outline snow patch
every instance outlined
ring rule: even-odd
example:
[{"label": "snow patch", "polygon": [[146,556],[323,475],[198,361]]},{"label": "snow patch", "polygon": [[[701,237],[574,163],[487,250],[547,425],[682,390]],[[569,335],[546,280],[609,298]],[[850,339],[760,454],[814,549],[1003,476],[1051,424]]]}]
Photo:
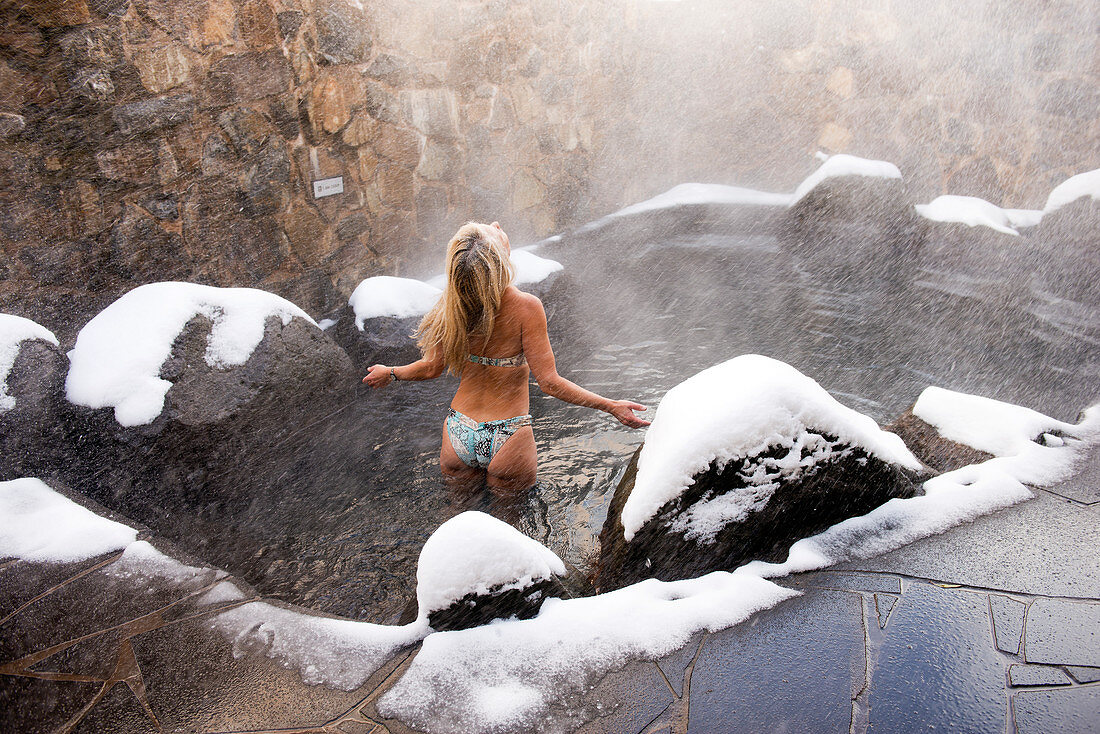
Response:
[{"label": "snow patch", "polygon": [[979,197],[944,195],[925,205],[918,205],[914,207],[918,214],[931,221],[966,224],[971,227],[984,226],[999,232],[1011,235],[1020,234],[1013,226],[1013,220],[1005,210]]},{"label": "snow patch", "polygon": [[263,602],[250,602],[217,615],[211,619],[211,627],[232,642],[233,656],[238,659],[250,654],[262,654],[277,661],[286,668],[298,670],[304,681],[312,685],[322,684],[348,691],[356,689],[399,649],[420,640],[429,630],[426,624],[418,622],[403,626],[390,626],[323,617],[302,613]]},{"label": "snow patch", "polygon": [[133,528],[97,515],[56,492],[38,478],[22,478],[0,483],[0,557],[12,557],[32,562],[47,562],[56,563],[80,561],[124,548],[136,539],[137,531]]},{"label": "snow patch", "polygon": [[406,318],[425,315],[435,305],[442,293],[441,289],[419,280],[389,276],[377,276],[362,281],[353,292],[349,300],[349,304],[355,313],[355,322],[358,330],[363,331],[365,320],[381,317]]},{"label": "snow patch", "polygon": [[484,513],[468,511],[446,521],[426,541],[419,557],[417,571],[417,597],[420,621],[425,621],[430,613],[447,607],[453,602],[471,593],[482,594],[526,587],[538,581],[565,574],[564,564],[553,552],[509,525]]},{"label": "snow patch", "polygon": [[[918,471],[922,466],[896,435],[881,430],[874,420],[840,404],[813,380],[783,362],[758,355],[743,355],[700,372],[669,391],[658,407],[639,456],[636,483],[621,513],[627,541],[667,502],[679,496],[692,484],[694,475],[707,469],[713,460],[721,464],[758,454],[772,446],[793,446],[813,431],[822,431],[885,461]],[[737,517],[742,511],[748,512],[759,497],[746,495],[724,501],[720,511],[709,520]],[[702,537],[713,533],[713,527],[701,516],[698,531]],[[769,483],[763,474],[757,488]],[[796,461],[794,450],[787,456]]]},{"label": "snow patch", "polygon": [[525,248],[523,249],[514,249],[511,253],[510,259],[515,271],[514,285],[534,284],[543,281],[553,273],[563,270],[562,264],[556,261],[536,255],[530,250],[534,248]]},{"label": "snow patch", "polygon": [[158,578],[178,584],[188,583],[203,575],[212,575],[216,578],[224,577],[227,573],[204,567],[188,566],[160,552],[147,541],[136,541],[128,545],[120,558],[105,568],[104,573],[120,578],[139,578],[143,579]]},{"label": "snow patch", "polygon": [[48,329],[29,319],[9,314],[0,314],[0,413],[13,409],[16,405],[16,398],[7,392],[8,377],[20,350],[22,342],[28,340],[42,340],[58,346],[59,342],[54,334]]},{"label": "snow patch", "polygon": [[161,367],[170,355],[173,343],[191,319],[201,314],[213,322],[204,359],[210,367],[223,368],[244,364],[262,340],[267,318],[276,316],[286,326],[295,317],[314,323],[306,313],[292,303],[273,294],[249,288],[220,288],[190,283],[164,282],[144,285],[128,292],[97,315],[80,331],[75,346],[68,354],[71,364],[66,383],[67,397],[72,403],[93,408],[114,407],[116,420],[125,427],[151,423],[163,410],[165,396],[173,384],[159,376]]},{"label": "snow patch", "polygon": [[676,186],[663,193],[644,201],[623,208],[605,217],[601,221],[648,212],[684,206],[713,204],[730,205],[787,206],[792,202],[792,195],[765,192],[744,188],[717,184],[685,183]]},{"label": "snow patch", "polygon": [[1100,201],[1100,168],[1084,173],[1075,175],[1064,182],[1050,192],[1043,211],[1048,214],[1061,208],[1083,197],[1088,196],[1094,201]]},{"label": "snow patch", "polygon": [[845,176],[857,176],[887,179],[902,179],[901,171],[893,164],[885,161],[866,159],[846,154],[838,154],[827,157],[818,169],[800,183],[790,200],[790,205],[797,203],[818,185],[829,178]]},{"label": "snow patch", "polygon": [[483,627],[428,635],[408,671],[379,701],[379,710],[385,717],[395,717],[412,726],[436,732],[515,731],[534,729],[550,706],[582,693],[609,671],[635,658],[655,659],[683,647],[698,630],[718,631],[743,621],[754,613],[799,594],[753,575],[718,572],[695,579],[671,582],[649,580],[599,596],[567,600],[547,599],[537,617],[530,620],[502,620]]}]

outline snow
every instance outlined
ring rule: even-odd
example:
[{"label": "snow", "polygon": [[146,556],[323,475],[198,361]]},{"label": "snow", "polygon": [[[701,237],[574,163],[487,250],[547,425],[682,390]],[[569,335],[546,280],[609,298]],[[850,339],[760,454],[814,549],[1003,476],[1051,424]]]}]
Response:
[{"label": "snow", "polygon": [[971,227],[984,226],[999,232],[1011,235],[1020,234],[1013,226],[1013,221],[1006,210],[980,198],[968,196],[943,195],[924,205],[918,205],[914,207],[918,214],[927,219],[939,222],[962,223]]},{"label": "snow", "polygon": [[13,557],[32,562],[47,562],[56,563],[80,561],[124,548],[136,539],[137,531],[125,525],[99,516],[56,492],[38,478],[22,478],[0,483],[0,558]]},{"label": "snow", "polygon": [[225,572],[203,567],[188,566],[160,552],[147,541],[137,541],[129,544],[119,559],[104,569],[106,574],[121,578],[160,579],[177,584],[185,584],[205,576],[212,576],[211,580],[226,576]]},{"label": "snow", "polygon": [[417,571],[417,597],[420,619],[425,621],[430,613],[447,607],[453,602],[471,593],[486,594],[491,590],[496,591],[525,588],[538,581],[565,574],[564,564],[553,552],[509,525],[485,513],[469,511],[447,520],[427,540],[419,557]]},{"label": "snow", "polygon": [[405,318],[425,315],[435,304],[442,293],[440,288],[418,280],[391,276],[376,276],[362,281],[353,292],[349,300],[349,304],[355,313],[355,322],[358,329],[363,332],[365,320],[380,317]]},{"label": "snow", "polygon": [[1023,228],[1027,228],[1037,226],[1042,219],[1044,212],[1041,210],[1019,209],[1003,209],[1009,220],[1010,226],[1018,230]]},{"label": "snow", "polygon": [[838,154],[828,157],[818,169],[800,183],[790,200],[790,206],[798,202],[818,185],[829,178],[845,176],[857,176],[888,179],[902,179],[899,169],[894,164],[884,161],[866,159],[846,154]]},{"label": "snow", "polygon": [[210,627],[231,642],[234,657],[238,659],[250,654],[262,654],[277,661],[287,669],[297,669],[306,684],[316,685],[321,684],[349,691],[359,687],[398,650],[419,640],[430,630],[420,621],[404,626],[391,626],[316,616],[258,601],[235,607],[211,618]]},{"label": "snow", "polygon": [[[755,483],[757,492],[730,497],[695,519],[696,531],[702,536],[712,535],[717,527],[741,517],[767,500],[768,469],[785,469],[800,461],[802,444],[816,441],[812,432],[826,432],[885,461],[918,471],[922,466],[897,435],[882,431],[874,420],[840,404],[817,383],[785,363],[759,355],[743,355],[702,371],[669,391],[659,405],[641,450],[634,489],[624,506],[621,515],[627,541],[667,502],[679,496],[693,483],[693,476],[707,468],[714,460],[722,464],[756,454],[776,445],[791,449],[784,459],[776,460],[776,466],[760,465],[762,473]],[[813,443],[810,447],[821,459],[830,448]]]},{"label": "snow", "polygon": [[318,322],[318,326],[322,331],[326,331],[334,326],[338,323],[338,320],[329,318],[325,318]]},{"label": "snow", "polygon": [[646,212],[685,206],[710,204],[733,205],[788,206],[792,200],[791,195],[772,193],[725,185],[698,183],[684,183],[652,198],[626,207],[615,212],[604,219],[629,216]]},{"label": "snow", "polygon": [[16,406],[16,398],[7,392],[7,381],[23,341],[30,340],[42,340],[57,346],[59,343],[55,335],[48,329],[29,319],[9,314],[0,314],[0,412],[7,412]]},{"label": "snow", "polygon": [[379,701],[378,707],[383,716],[399,718],[412,727],[437,732],[527,731],[535,729],[551,706],[583,693],[608,672],[635,658],[655,659],[681,648],[700,630],[716,631],[733,625],[798,593],[749,574],[718,572],[695,579],[671,582],[650,580],[598,596],[566,600],[548,599],[537,617],[530,620],[503,620],[477,628],[428,635],[408,671]]},{"label": "snow", "polygon": [[530,250],[534,248],[513,249],[510,259],[515,270],[515,285],[533,284],[543,281],[553,273],[563,270],[562,264],[556,261],[536,255]]},{"label": "snow", "polygon": [[97,315],[79,333],[75,346],[68,354],[71,364],[66,384],[67,396],[71,402],[93,408],[114,407],[116,420],[125,427],[151,423],[162,412],[166,394],[173,384],[159,376],[161,366],[170,355],[173,343],[192,318],[202,314],[213,322],[204,359],[211,367],[224,368],[244,364],[262,340],[267,318],[278,317],[285,326],[295,317],[314,323],[306,313],[290,302],[270,293],[248,288],[220,288],[190,283],[164,282],[144,285],[128,292]]},{"label": "snow", "polygon": [[[815,536],[797,541],[791,548],[785,563],[775,564],[755,561],[737,570],[772,577],[821,568],[850,559],[873,557],[1033,497],[1025,483],[1046,487],[1068,477],[1081,457],[1100,437],[1100,404],[1089,409],[1080,425],[1065,424],[1026,408],[930,386],[920,396],[913,412],[934,425],[946,437],[993,454],[995,458],[934,477],[924,483],[925,495],[906,499],[892,499],[866,515],[845,520]],[[1055,437],[1047,431],[1062,433],[1066,438]],[[1041,438],[1048,446],[1034,441]]]},{"label": "snow", "polygon": [[1051,191],[1044,208],[1044,212],[1049,214],[1083,197],[1088,196],[1094,201],[1100,201],[1100,168],[1084,173],[1075,175],[1064,182]]},{"label": "snow", "polygon": [[[563,270],[561,263],[534,254],[534,250],[538,249],[539,245],[534,245],[524,248],[512,250],[510,258],[515,274],[514,285],[532,284],[540,282],[555,272]],[[441,289],[446,286],[446,274],[440,274],[428,280],[427,283],[432,286]]]}]

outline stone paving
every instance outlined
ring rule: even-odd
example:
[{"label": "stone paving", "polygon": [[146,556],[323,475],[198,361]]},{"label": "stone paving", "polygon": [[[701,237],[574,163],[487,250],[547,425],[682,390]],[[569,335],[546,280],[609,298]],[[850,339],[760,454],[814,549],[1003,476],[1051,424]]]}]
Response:
[{"label": "stone paving", "polygon": [[[700,634],[682,649],[658,661],[635,661],[608,675],[582,699],[553,710],[547,726],[564,730],[657,734],[778,731],[801,732],[1100,732],[1100,542],[1100,498],[1085,485],[1096,486],[1096,456],[1079,476],[1050,492],[1038,491],[1036,499],[877,558],[780,580],[805,593],[728,630]],[[373,702],[395,682],[416,655],[416,645],[399,652],[355,691],[348,692],[304,684],[299,674],[254,651],[239,650],[209,627],[211,616],[256,598],[209,602],[206,593],[227,579],[223,572],[198,567],[184,577],[148,579],[119,572],[116,553],[72,565],[0,561],[0,730],[7,732],[336,732],[354,734],[411,731],[399,722],[380,719]],[[162,552],[180,558],[171,546],[155,540]],[[1005,570],[1001,555],[1013,556],[1015,565]]]}]

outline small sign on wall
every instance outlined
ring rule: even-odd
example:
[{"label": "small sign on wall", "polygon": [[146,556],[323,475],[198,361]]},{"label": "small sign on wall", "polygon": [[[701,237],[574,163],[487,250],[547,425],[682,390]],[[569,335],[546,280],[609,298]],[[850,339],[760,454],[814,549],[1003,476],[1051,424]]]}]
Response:
[{"label": "small sign on wall", "polygon": [[317,199],[337,194],[343,193],[344,189],[343,180],[342,176],[313,181],[314,198]]}]

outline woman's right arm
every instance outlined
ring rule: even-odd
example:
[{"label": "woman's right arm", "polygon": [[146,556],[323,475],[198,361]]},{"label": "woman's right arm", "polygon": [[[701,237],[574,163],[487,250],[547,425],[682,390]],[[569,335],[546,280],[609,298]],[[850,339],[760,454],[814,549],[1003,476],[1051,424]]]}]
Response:
[{"label": "woman's right arm", "polygon": [[375,389],[383,387],[395,379],[405,381],[421,381],[434,379],[442,375],[445,366],[441,350],[436,346],[424,357],[412,363],[400,366],[392,367],[380,364],[372,365],[363,379],[364,383]]},{"label": "woman's right arm", "polygon": [[554,355],[549,340],[546,316],[541,301],[536,297],[527,294],[522,325],[522,342],[524,354],[541,390],[551,396],[573,404],[597,409],[609,413],[625,425],[635,428],[646,426],[650,423],[636,416],[633,411],[646,411],[644,406],[631,401],[611,400],[583,388],[558,374]]}]

